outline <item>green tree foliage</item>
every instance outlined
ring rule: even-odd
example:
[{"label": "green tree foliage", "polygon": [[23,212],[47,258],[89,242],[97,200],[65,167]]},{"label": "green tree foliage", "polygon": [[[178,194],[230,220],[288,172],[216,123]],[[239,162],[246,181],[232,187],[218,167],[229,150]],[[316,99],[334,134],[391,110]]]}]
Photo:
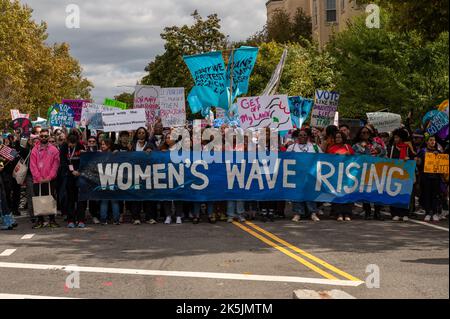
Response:
[{"label": "green tree foliage", "polygon": [[0,119],[4,121],[10,121],[9,109],[15,108],[24,113],[30,113],[34,118],[40,110],[41,117],[45,115],[48,108],[53,103],[60,102],[62,98],[90,98],[91,83],[82,77],[82,70],[77,60],[70,56],[69,44],[63,43],[49,46],[44,43],[47,38],[47,25],[43,22],[38,24],[32,20],[32,9],[27,6],[21,5],[18,0],[0,0]]},{"label": "green tree foliage", "polygon": [[126,103],[128,109],[132,109],[134,104],[134,93],[130,93],[124,92],[120,94],[115,96],[114,97],[115,100]]},{"label": "green tree foliage", "polygon": [[337,90],[341,93],[340,112],[344,117],[364,117],[365,113],[387,108],[391,111],[405,116],[413,108],[416,114],[422,114],[440,102],[448,97],[448,72],[449,63],[448,40],[448,32],[443,33],[433,41],[426,41],[418,31],[398,32],[388,28],[391,17],[382,12],[381,29],[370,29],[365,26],[364,17],[357,19],[349,26],[348,30],[335,35],[327,47],[328,52],[335,60],[333,68],[336,72],[335,82]]},{"label": "green tree foliage", "polygon": [[282,45],[273,41],[268,43],[264,43],[259,46],[259,56],[253,73],[250,80],[250,90],[249,95],[257,95],[261,94],[271,78],[273,72],[278,64],[285,47],[288,49],[288,54],[278,91],[278,93],[293,96],[314,97],[314,93],[316,88],[329,89],[333,89],[333,80],[334,74],[331,68],[332,62],[331,56],[326,52],[320,53],[315,45],[308,43],[305,47],[297,43],[290,43],[286,45]]},{"label": "green tree foliage", "polygon": [[[176,26],[166,27],[160,37],[165,40],[165,51],[162,55],[158,55],[145,69],[148,74],[140,82],[145,85],[158,85],[162,87],[184,87],[187,94],[194,85],[194,83],[187,67],[183,60],[183,55],[187,55],[198,54],[226,48],[226,37],[221,31],[220,20],[216,14],[209,15],[205,21],[196,10],[192,15],[195,22],[192,26],[185,25],[181,27]],[[193,118],[189,107],[187,107],[187,118]]]},{"label": "green tree foliage", "polygon": [[279,43],[298,42],[302,42],[305,40],[312,41],[312,30],[311,17],[306,14],[301,8],[298,8],[292,18],[289,13],[284,10],[279,9],[275,11],[263,30],[266,34],[266,41],[274,41]]},{"label": "green tree foliage", "polygon": [[383,9],[391,13],[393,18],[388,22],[393,31],[404,32],[416,31],[422,35],[425,40],[433,40],[438,38],[442,32],[448,31],[449,21],[449,0],[429,0],[425,1],[401,0],[355,0],[359,4],[365,4],[374,3],[378,5]]}]

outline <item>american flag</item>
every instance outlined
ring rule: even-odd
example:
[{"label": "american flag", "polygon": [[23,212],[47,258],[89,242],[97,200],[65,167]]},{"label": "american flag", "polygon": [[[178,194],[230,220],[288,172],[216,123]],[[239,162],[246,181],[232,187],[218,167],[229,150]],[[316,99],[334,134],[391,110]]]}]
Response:
[{"label": "american flag", "polygon": [[1,157],[8,161],[13,161],[18,155],[17,151],[5,145],[0,145],[0,157]]}]

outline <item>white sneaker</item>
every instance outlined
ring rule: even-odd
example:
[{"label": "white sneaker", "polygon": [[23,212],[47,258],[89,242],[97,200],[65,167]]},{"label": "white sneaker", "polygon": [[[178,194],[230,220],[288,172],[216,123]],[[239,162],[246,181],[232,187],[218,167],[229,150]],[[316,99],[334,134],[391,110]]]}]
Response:
[{"label": "white sneaker", "polygon": [[97,225],[98,224],[100,224],[100,222],[98,218],[94,217],[93,216],[92,222],[93,220],[93,223]]},{"label": "white sneaker", "polygon": [[439,215],[435,214],[433,216],[433,221],[437,222],[440,221]]},{"label": "white sneaker", "polygon": [[313,220],[315,222],[321,221],[320,220],[316,214],[314,212],[311,216],[311,220]]},{"label": "white sneaker", "polygon": [[344,220],[342,216],[339,216],[337,219],[337,221],[343,221]]},{"label": "white sneaker", "polygon": [[351,221],[351,218],[349,217],[345,217],[345,221]]},{"label": "white sneaker", "polygon": [[134,220],[133,224],[136,225],[140,225],[141,224],[140,220]]},{"label": "white sneaker", "polygon": [[323,210],[319,209],[317,213],[318,215],[323,216],[324,214]]},{"label": "white sneaker", "polygon": [[430,222],[431,220],[431,215],[426,215],[424,221],[426,222]]},{"label": "white sneaker", "polygon": [[409,221],[409,219],[406,215],[405,217],[404,215],[403,220],[405,222]]},{"label": "white sneaker", "polygon": [[234,219],[232,217],[228,217],[227,220],[228,223],[233,223]]},{"label": "white sneaker", "polygon": [[164,224],[171,224],[172,220],[170,216],[167,216],[165,220]]},{"label": "white sneaker", "polygon": [[240,216],[239,219],[240,222],[242,223],[246,222],[246,220],[244,216]]},{"label": "white sneaker", "polygon": [[300,215],[295,215],[292,219],[292,221],[297,223],[300,222]]},{"label": "white sneaker", "polygon": [[181,217],[177,217],[176,220],[176,224],[182,224],[182,220]]},{"label": "white sneaker", "polygon": [[396,216],[391,219],[394,221],[399,221],[400,219],[400,217],[398,216]]}]

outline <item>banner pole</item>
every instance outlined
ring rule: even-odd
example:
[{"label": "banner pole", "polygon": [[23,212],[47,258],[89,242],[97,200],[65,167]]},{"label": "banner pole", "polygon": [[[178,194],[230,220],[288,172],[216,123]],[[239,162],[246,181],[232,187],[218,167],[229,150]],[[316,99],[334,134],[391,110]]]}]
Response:
[{"label": "banner pole", "polygon": [[231,63],[230,70],[230,93],[229,104],[229,108],[230,110],[232,105],[233,83],[233,79],[234,61],[234,49],[232,46],[231,53],[231,62],[228,63]]}]

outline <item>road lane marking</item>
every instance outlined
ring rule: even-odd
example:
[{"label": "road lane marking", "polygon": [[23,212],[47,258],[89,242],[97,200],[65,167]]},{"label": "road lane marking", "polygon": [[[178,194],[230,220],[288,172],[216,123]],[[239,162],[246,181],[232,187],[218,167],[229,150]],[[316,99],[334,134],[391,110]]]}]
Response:
[{"label": "road lane marking", "polygon": [[287,242],[275,235],[269,232],[250,222],[246,222],[246,224],[252,227],[277,242],[309,259],[314,261],[322,266],[335,273],[347,279],[354,281],[361,281],[361,280],[339,269],[319,258],[314,256],[311,254]]},{"label": "road lane marking", "polygon": [[5,250],[1,253],[0,254],[1,257],[6,257],[11,255],[17,250],[15,249],[7,249]]},{"label": "road lane marking", "polygon": [[0,293],[0,299],[79,299],[77,298],[57,297],[45,296],[37,295],[33,295],[13,294],[4,294]]},{"label": "road lane marking", "polygon": [[24,240],[30,239],[34,237],[36,235],[34,234],[28,234],[24,235],[21,239]]},{"label": "road lane marking", "polygon": [[442,227],[435,225],[422,221],[420,221],[409,219],[409,221],[415,223],[427,226],[433,228],[446,231],[449,232],[449,229],[444,227]]},{"label": "road lane marking", "polygon": [[115,268],[93,267],[71,266],[38,264],[12,263],[0,262],[0,268],[39,270],[57,270],[73,272],[83,272],[92,273],[132,275],[155,276],[180,277],[192,278],[215,279],[233,280],[254,281],[277,282],[300,283],[339,286],[343,286],[356,287],[364,283],[347,280],[334,280],[319,278],[312,278],[288,276],[258,275],[251,275],[228,273],[198,272],[176,271],[149,270],[141,269],[129,269]]},{"label": "road lane marking", "polygon": [[288,256],[292,258],[319,274],[328,279],[337,280],[337,278],[329,273],[324,271],[308,261],[296,255],[284,248],[271,241],[257,233],[245,226],[237,222],[233,222],[233,224],[255,237],[272,247],[278,250]]}]

